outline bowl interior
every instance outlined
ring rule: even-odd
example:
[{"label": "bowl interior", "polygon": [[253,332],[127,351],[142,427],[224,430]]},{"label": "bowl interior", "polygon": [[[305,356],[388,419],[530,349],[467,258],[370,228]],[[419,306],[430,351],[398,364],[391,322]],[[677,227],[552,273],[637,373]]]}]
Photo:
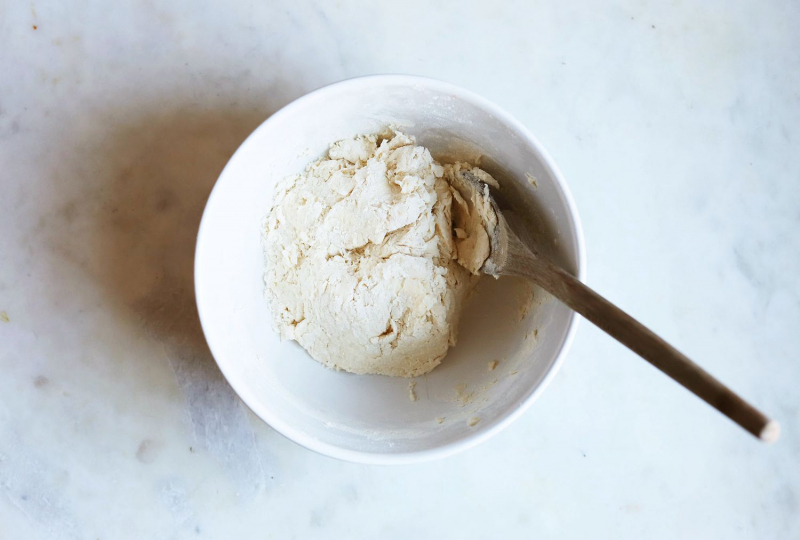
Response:
[{"label": "bowl interior", "polygon": [[[458,343],[435,371],[415,381],[416,402],[410,399],[409,380],[331,371],[312,360],[296,342],[281,342],[272,328],[263,282],[262,222],[271,204],[274,183],[323,155],[331,142],[358,134],[377,132],[391,124],[416,137],[439,161],[476,160],[502,184],[502,200],[529,221],[531,237],[574,273],[579,269],[578,233],[566,197],[546,160],[517,124],[481,100],[442,83],[402,77],[374,77],[340,83],[305,96],[274,115],[249,137],[226,166],[209,200],[201,225],[196,256],[196,288],[200,315],[211,350],[229,382],[253,411],[282,433],[308,447],[340,458],[381,462],[395,456],[429,454],[475,441],[497,429],[532,398],[553,367],[565,342],[573,314],[521,280],[483,278],[462,319]],[[498,359],[497,367],[490,371],[488,363]]]}]

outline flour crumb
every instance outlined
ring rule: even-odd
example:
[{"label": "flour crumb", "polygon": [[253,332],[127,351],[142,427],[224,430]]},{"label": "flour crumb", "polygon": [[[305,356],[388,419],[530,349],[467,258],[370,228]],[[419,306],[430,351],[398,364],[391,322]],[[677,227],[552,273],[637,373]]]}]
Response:
[{"label": "flour crumb", "polygon": [[456,394],[456,398],[463,407],[473,401],[474,397],[474,392],[467,392],[467,384],[459,384],[454,387]]},{"label": "flour crumb", "polygon": [[518,316],[520,321],[524,320],[535,303],[535,288],[533,283],[528,282],[526,286],[525,292],[519,295]]},{"label": "flour crumb", "polygon": [[469,427],[473,427],[477,425],[481,420],[481,418],[477,417],[471,417],[467,422],[467,423]]},{"label": "flour crumb", "polygon": [[529,173],[526,173],[526,178],[529,184],[535,188],[538,188],[538,182],[536,178],[536,177]]},{"label": "flour crumb", "polygon": [[438,424],[443,424],[446,419],[445,417],[437,417],[436,420]]},{"label": "flour crumb", "polygon": [[489,362],[488,361],[487,370],[490,372],[495,370],[499,363],[499,361],[497,360],[493,360]]},{"label": "flour crumb", "polygon": [[0,312],[0,320],[5,323],[11,322],[6,312],[5,311],[1,311],[3,312]]},{"label": "flour crumb", "polygon": [[409,382],[408,387],[409,397],[410,401],[414,402],[418,399],[416,394],[415,389],[417,382],[413,380]]}]

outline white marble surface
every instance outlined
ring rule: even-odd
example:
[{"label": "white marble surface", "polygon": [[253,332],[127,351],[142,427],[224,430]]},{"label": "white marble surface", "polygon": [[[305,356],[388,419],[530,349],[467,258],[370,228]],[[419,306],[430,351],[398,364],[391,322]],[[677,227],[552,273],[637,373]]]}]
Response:
[{"label": "white marble surface", "polygon": [[[346,538],[636,538],[771,539],[800,537],[800,282],[800,32],[800,6],[793,2],[550,2],[208,2],[37,2],[0,3],[0,313],[0,408],[0,539]],[[543,397],[508,430],[474,450],[440,462],[397,468],[359,466],[323,458],[285,440],[249,413],[218,374],[196,322],[191,276],[195,232],[206,196],[227,158],[248,133],[279,106],[324,83],[379,71],[435,76],[482,93],[523,120],[553,154],[571,185],[586,229],[590,284],[629,310],[782,422],[785,436],[773,447],[765,447],[584,322],[564,368]]]}]

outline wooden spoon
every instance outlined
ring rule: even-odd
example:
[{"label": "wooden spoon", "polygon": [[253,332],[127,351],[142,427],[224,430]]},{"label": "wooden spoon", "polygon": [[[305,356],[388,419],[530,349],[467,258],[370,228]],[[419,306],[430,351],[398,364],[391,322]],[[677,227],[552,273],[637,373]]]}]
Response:
[{"label": "wooden spoon", "polygon": [[509,226],[490,193],[487,185],[472,173],[464,171],[460,173],[468,187],[475,190],[472,194],[473,198],[484,198],[483,207],[490,207],[496,216],[485,216],[484,225],[489,238],[490,251],[479,271],[497,277],[501,275],[521,276],[529,279],[686,388],[735,422],[750,433],[768,444],[779,438],[780,430],[778,422],[770,419],[654,333],[544,256],[535,247],[523,244]]}]

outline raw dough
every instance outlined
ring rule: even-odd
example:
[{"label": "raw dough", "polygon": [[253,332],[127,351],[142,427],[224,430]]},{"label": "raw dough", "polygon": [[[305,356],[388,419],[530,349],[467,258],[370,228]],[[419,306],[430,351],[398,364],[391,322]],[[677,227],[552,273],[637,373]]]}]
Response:
[{"label": "raw dough", "polygon": [[471,168],[467,169],[478,179],[479,183],[464,179],[459,173],[463,164],[458,163],[448,168],[446,177],[453,189],[453,229],[456,237],[457,259],[460,264],[474,274],[478,274],[491,252],[490,245],[490,237],[497,225],[497,216],[490,203],[489,185],[499,189],[497,182],[487,173],[479,169]]},{"label": "raw dough", "polygon": [[[278,185],[273,206],[267,217],[265,241],[267,294],[280,338],[295,340],[324,365],[353,372],[409,377],[420,376],[436,367],[456,340],[459,316],[466,297],[479,278],[477,261],[489,243],[484,228],[473,226],[476,210],[456,186],[459,171],[468,170],[489,184],[497,184],[487,173],[464,163],[441,165],[412,138],[398,131],[339,141],[330,146],[328,156],[309,165],[304,173],[287,178]],[[454,232],[453,213],[461,226]]]}]

